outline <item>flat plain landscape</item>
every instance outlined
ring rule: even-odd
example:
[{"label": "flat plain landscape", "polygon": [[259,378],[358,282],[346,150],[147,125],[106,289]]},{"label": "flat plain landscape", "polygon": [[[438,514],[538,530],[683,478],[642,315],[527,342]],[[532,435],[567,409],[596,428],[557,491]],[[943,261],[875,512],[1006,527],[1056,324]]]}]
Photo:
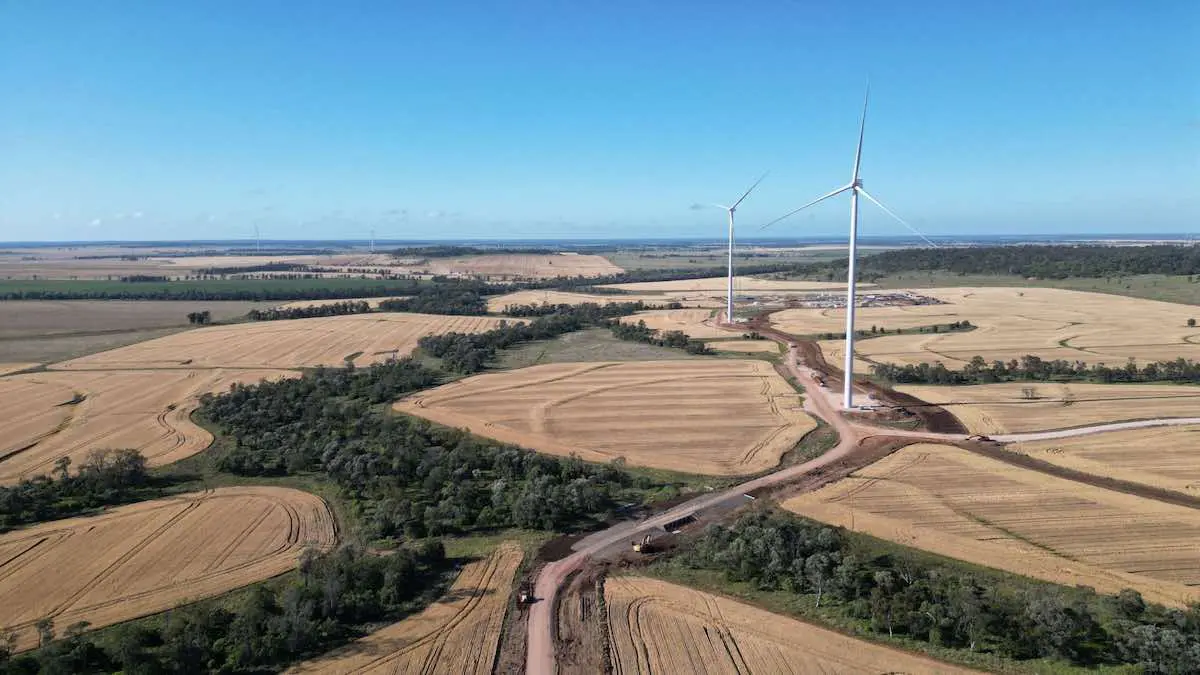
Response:
[{"label": "flat plain landscape", "polygon": [[487,558],[465,565],[447,594],[418,614],[386,627],[344,648],[292,668],[287,673],[338,674],[362,673],[389,674],[448,673],[485,675],[492,672],[514,577],[523,556],[519,546],[505,542]]},{"label": "flat plain landscape", "polygon": [[[1017,433],[1070,428],[1096,424],[1143,419],[1200,416],[1200,387],[1184,385],[1008,382],[982,385],[950,386],[896,386],[897,391],[910,394],[926,402],[944,407],[962,422],[972,433],[989,434]],[[1032,398],[1026,398],[1026,390],[1031,390]]]},{"label": "flat plain landscape", "polygon": [[1200,425],[1123,430],[1070,438],[1007,445],[1008,450],[1024,453],[1043,461],[1099,476],[1106,476],[1128,481],[1196,495],[1200,493]]},{"label": "flat plain landscape", "polygon": [[714,475],[742,475],[770,469],[817,423],[802,410],[800,396],[769,364],[761,360],[705,359],[699,360],[551,364],[471,377],[403,399],[394,406],[396,410],[543,452],[564,456],[575,454],[588,461],[607,462],[622,456],[630,465]]},{"label": "flat plain landscape", "polygon": [[513,305],[523,305],[562,304],[575,305],[589,303],[604,305],[615,303],[636,302],[640,301],[649,306],[664,306],[672,302],[679,302],[686,307],[705,307],[714,308],[723,306],[723,302],[718,298],[699,293],[682,293],[660,294],[651,293],[633,294],[592,294],[546,290],[523,290],[488,298],[488,311],[492,313],[504,313],[506,307]]},{"label": "flat plain landscape", "polygon": [[459,258],[437,258],[429,260],[417,268],[438,275],[475,275],[498,279],[516,278],[523,279],[541,279],[559,277],[596,277],[618,274],[624,270],[602,256],[570,253],[553,254],[513,254],[468,256]]},{"label": "flat plain landscape", "polygon": [[[978,354],[988,361],[1018,359],[1030,353],[1046,360],[1058,359],[1122,366],[1131,358],[1144,362],[1182,358],[1200,360],[1200,328],[1187,326],[1187,320],[1197,314],[1195,307],[1151,300],[1046,288],[972,288],[926,288],[920,293],[941,300],[947,304],[872,308],[862,308],[857,316],[857,329],[866,331],[873,324],[890,330],[969,320],[977,329],[965,332],[917,333],[876,337],[856,343],[856,353],[866,361],[906,364],[941,361],[949,368],[960,368]],[[796,334],[839,332],[844,328],[844,309],[795,309],[775,314],[771,320],[784,330]]]},{"label": "flat plain landscape", "polygon": [[[599,287],[634,293],[698,293],[719,293],[723,298],[727,291],[728,277],[721,276],[708,278],[605,284]],[[735,276],[735,293],[770,292],[786,292],[845,291],[847,285],[843,282],[779,280],[757,277]],[[865,288],[871,284],[861,284]]]},{"label": "flat plain landscape", "polygon": [[452,331],[468,333],[481,332],[495,327],[502,319],[473,316],[449,316],[407,313],[375,313],[305,319],[270,321],[203,328],[55,364],[53,368],[68,370],[161,368],[291,368],[344,365],[348,360],[360,366],[384,361],[391,357],[409,355],[421,336]]},{"label": "flat plain landscape", "polygon": [[1095,487],[999,462],[951,446],[919,444],[905,448],[838,482],[783,502],[783,507],[804,516],[932,552],[1057,583],[1092,586],[1102,593],[1115,593],[1124,588],[1134,588],[1150,600],[1178,606],[1200,599],[1200,552],[1194,544],[1200,536],[1200,515],[1195,510]]},{"label": "flat plain landscape", "polygon": [[733,600],[659,580],[634,576],[609,576],[604,586],[614,674],[667,673],[723,674],[728,673],[794,673],[798,675],[899,672],[912,674],[957,673],[971,672],[894,649],[859,640],[803,622],[781,616]]},{"label": "flat plain landscape", "polygon": [[148,466],[159,466],[183,459],[210,446],[212,435],[191,421],[190,414],[197,407],[200,394],[225,390],[233,383],[255,383],[261,380],[299,376],[296,372],[272,370],[180,370],[160,371],[141,370],[68,372],[48,371],[0,378],[0,417],[9,421],[0,432],[0,485],[14,483],[23,478],[50,473],[59,458],[68,457],[76,468],[92,449],[136,449],[146,458]]},{"label": "flat plain landscape", "polygon": [[338,541],[333,517],[324,501],[308,493],[280,487],[237,487],[225,488],[119,507],[97,516],[55,521],[0,535],[0,629],[17,631],[19,649],[31,648],[38,643],[34,623],[48,617],[63,629],[78,621],[87,621],[96,628],[168,609],[184,602],[209,597],[294,569],[304,549],[328,550]]}]

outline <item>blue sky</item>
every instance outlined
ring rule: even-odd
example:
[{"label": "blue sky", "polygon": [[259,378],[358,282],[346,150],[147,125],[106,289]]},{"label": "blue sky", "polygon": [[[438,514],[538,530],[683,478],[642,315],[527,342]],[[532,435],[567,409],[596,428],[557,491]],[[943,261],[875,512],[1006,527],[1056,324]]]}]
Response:
[{"label": "blue sky", "polygon": [[[257,223],[265,238],[358,238],[375,228],[380,238],[722,236],[723,213],[691,208],[692,204],[733,199],[766,168],[773,172],[739,212],[744,232],[847,180],[865,80],[873,86],[863,166],[866,188],[928,234],[1067,232],[1192,232],[1200,228],[1200,2],[1078,0],[982,2],[429,2],[112,2],[0,0],[0,240],[233,238],[248,236]],[[843,198],[768,230],[775,236],[828,235],[844,231],[847,206]],[[865,234],[895,235],[907,232],[868,204],[862,220]]]}]

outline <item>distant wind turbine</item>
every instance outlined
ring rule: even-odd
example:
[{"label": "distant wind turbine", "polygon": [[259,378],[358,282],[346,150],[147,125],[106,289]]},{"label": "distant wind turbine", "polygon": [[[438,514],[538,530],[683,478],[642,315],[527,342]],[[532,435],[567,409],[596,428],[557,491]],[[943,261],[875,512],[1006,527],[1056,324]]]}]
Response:
[{"label": "distant wind turbine", "polygon": [[254,223],[254,228],[256,244],[256,254],[260,253],[261,247],[261,242],[259,226],[257,222]]},{"label": "distant wind turbine", "polygon": [[741,197],[730,206],[719,204],[713,205],[727,211],[728,217],[728,249],[727,270],[728,274],[727,285],[727,303],[726,322],[732,324],[734,320],[733,308],[734,302],[734,271],[735,213],[738,207],[748,196],[765,178],[769,172],[765,172],[750,188],[745,191]]},{"label": "distant wind turbine", "polygon": [[868,86],[860,122],[860,131],[850,183],[833,190],[764,225],[759,229],[764,229],[816,204],[845,192],[850,192],[850,216],[848,278],[846,302],[846,345],[844,359],[844,376],[843,407],[850,410],[853,406],[853,387],[854,339],[856,291],[856,264],[858,213],[858,199],[860,195],[872,202],[930,245],[936,247],[936,245],[899,216],[889,209],[864,189],[860,174],[861,159],[869,92]]}]

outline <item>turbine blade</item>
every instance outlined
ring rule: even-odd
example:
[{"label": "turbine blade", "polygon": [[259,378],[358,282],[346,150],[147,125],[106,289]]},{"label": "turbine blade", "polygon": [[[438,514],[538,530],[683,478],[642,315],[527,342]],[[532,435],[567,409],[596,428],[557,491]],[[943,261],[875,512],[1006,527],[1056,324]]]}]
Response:
[{"label": "turbine blade", "polygon": [[885,212],[923,240],[932,247],[938,248],[938,245],[932,241],[902,218],[896,214],[867,192],[861,186],[857,191]]},{"label": "turbine blade", "polygon": [[732,207],[717,203],[712,203],[711,206],[722,209],[728,211],[736,207]]},{"label": "turbine blade", "polygon": [[795,214],[824,200],[830,198],[848,190],[853,189],[853,185],[845,185],[817,198],[790,212],[763,225],[759,229],[761,230],[790,217]]},{"label": "turbine blade", "polygon": [[862,115],[860,121],[860,131],[853,170],[852,178],[852,182],[857,182],[859,176],[865,128],[865,123],[869,98],[869,82],[868,80],[864,102]]},{"label": "turbine blade", "polygon": [[761,177],[736,201],[731,208],[735,210],[739,204],[764,180],[769,173],[767,170]]}]

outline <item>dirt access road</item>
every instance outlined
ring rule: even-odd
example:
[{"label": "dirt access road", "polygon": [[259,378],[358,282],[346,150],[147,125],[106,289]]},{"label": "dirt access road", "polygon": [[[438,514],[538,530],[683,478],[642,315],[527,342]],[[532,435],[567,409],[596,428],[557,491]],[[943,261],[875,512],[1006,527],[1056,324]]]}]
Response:
[{"label": "dirt access road", "polygon": [[[804,343],[772,330],[759,331],[788,346],[785,366],[807,393],[804,405],[805,410],[830,425],[839,435],[839,444],[818,458],[759,477],[725,490],[700,496],[654,516],[638,521],[626,521],[587,536],[574,545],[572,555],[548,564],[539,571],[533,591],[537,601],[529,608],[526,659],[526,672],[535,675],[553,675],[557,671],[554,633],[558,592],[568,576],[582,567],[585,561],[625,547],[628,542],[672,522],[700,512],[730,512],[752,499],[750,493],[781,486],[839,463],[871,462],[880,447],[890,443],[893,448],[919,442],[961,444],[968,441],[968,434],[896,430],[849,420],[842,414],[835,396],[818,382],[818,376],[825,380],[842,375],[819,359],[811,365],[831,371],[820,372],[800,363],[799,356]],[[1060,438],[1129,427],[1187,423],[1182,420],[1168,419],[1100,425],[1050,432],[1008,435],[1002,439],[1007,442]],[[745,327],[728,327],[737,332]]]}]

